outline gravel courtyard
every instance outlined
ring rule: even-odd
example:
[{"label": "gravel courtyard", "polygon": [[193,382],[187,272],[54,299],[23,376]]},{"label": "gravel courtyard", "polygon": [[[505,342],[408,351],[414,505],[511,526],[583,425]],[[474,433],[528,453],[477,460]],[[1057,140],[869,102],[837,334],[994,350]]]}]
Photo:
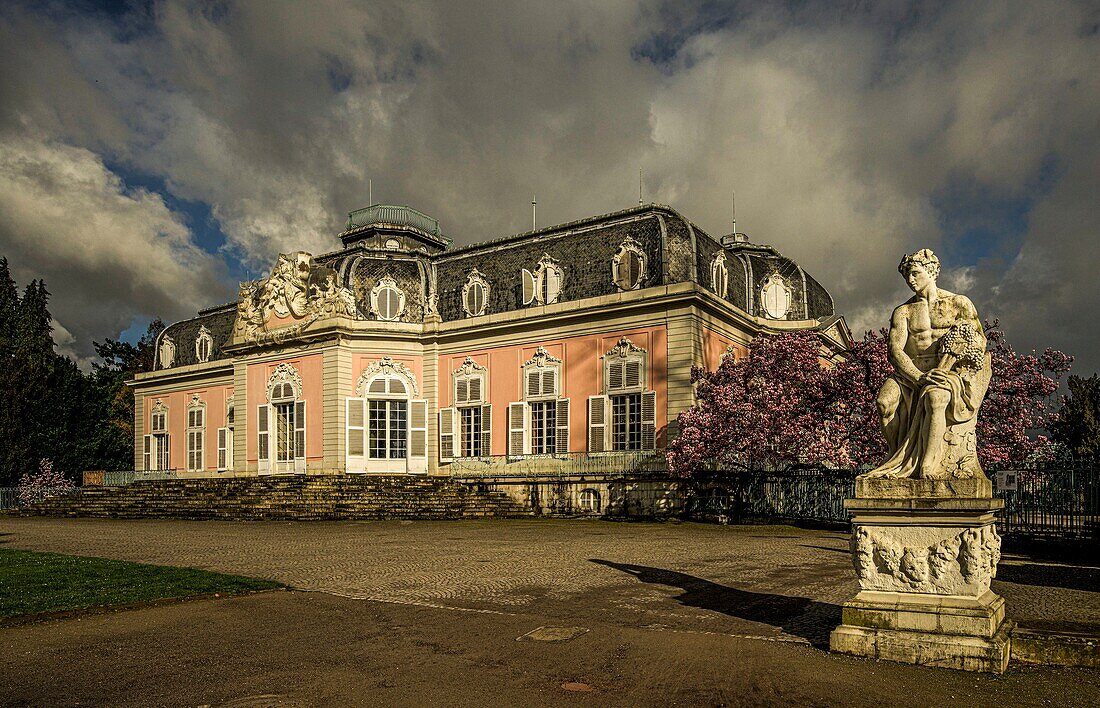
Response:
[{"label": "gravel courtyard", "polygon": [[[364,608],[357,622],[380,616],[421,634],[434,628],[457,643],[440,653],[464,652],[487,627],[505,625],[516,637],[539,626],[604,628],[602,640],[586,635],[566,642],[572,652],[615,636],[625,656],[636,650],[642,666],[659,655],[645,648],[658,636],[663,646],[727,643],[755,661],[779,651],[796,665],[819,672],[869,670],[883,678],[934,675],[943,687],[943,677],[955,676],[968,688],[992,681],[1005,690],[1026,673],[1036,701],[1062,685],[1069,691],[1060,702],[1099,696],[1096,671],[1018,668],[1001,679],[857,660],[826,654],[828,632],[840,621],[840,604],[857,590],[844,533],[777,526],[722,526],[678,523],[646,524],[550,520],[438,522],[305,523],[129,521],[0,517],[0,543],[12,547],[192,567],[276,579],[299,591],[213,602],[261,619],[292,603],[294,613],[320,611],[333,603]],[[1008,555],[1002,562],[993,588],[1007,598],[1010,616],[1027,627],[1100,632],[1100,569],[1033,562]],[[130,621],[204,610],[199,604],[149,608],[110,617],[86,618],[83,629],[63,629],[79,620],[0,629],[5,647],[16,638],[46,642],[42,651],[64,651],[45,640],[70,631],[87,641],[91,624]],[[794,694],[756,694],[759,703],[795,699]],[[719,680],[710,703],[728,702]],[[129,638],[147,628],[140,622],[127,630]],[[834,704],[840,696],[820,695],[820,704]],[[388,697],[399,703],[413,699],[395,692]],[[149,651],[135,639],[134,652]],[[714,659],[705,654],[684,661]],[[553,664],[541,668],[553,675]]]}]

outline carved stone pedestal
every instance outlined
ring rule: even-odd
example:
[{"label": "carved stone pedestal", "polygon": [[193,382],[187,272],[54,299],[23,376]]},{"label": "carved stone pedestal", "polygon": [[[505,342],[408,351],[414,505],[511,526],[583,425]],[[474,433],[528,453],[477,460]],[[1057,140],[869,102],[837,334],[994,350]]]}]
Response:
[{"label": "carved stone pedestal", "polygon": [[990,481],[984,478],[965,480],[859,479],[856,498],[844,503],[853,516],[852,553],[861,591],[843,606],[843,623],[830,636],[831,649],[837,652],[909,663],[1000,673],[1006,669],[1010,646],[1003,599],[988,587],[1000,557],[1000,539],[995,530],[994,515],[1004,501],[992,499]]}]

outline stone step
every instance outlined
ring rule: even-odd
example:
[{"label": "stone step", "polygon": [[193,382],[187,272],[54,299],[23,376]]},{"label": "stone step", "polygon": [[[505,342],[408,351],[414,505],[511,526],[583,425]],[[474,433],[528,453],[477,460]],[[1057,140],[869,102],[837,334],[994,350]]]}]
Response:
[{"label": "stone step", "polygon": [[400,477],[314,476],[142,481],[122,487],[86,487],[74,495],[49,499],[15,510],[19,514],[75,517],[142,518],[325,520],[442,519],[530,516],[529,509],[501,492],[484,492],[446,479]]}]

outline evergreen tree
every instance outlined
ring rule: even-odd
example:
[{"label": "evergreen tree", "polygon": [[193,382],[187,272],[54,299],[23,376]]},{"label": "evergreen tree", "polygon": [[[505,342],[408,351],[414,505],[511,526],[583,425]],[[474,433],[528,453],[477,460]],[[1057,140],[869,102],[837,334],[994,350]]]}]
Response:
[{"label": "evergreen tree", "polygon": [[1073,456],[1079,460],[1093,462],[1100,460],[1100,378],[1095,374],[1087,378],[1072,375],[1068,379],[1069,395],[1063,398],[1063,404],[1052,427],[1053,439],[1067,448]]},{"label": "evergreen tree", "polygon": [[90,383],[94,389],[93,398],[99,406],[95,417],[103,423],[94,432],[94,455],[103,470],[128,469],[133,466],[134,426],[134,393],[125,383],[139,373],[153,370],[156,338],[166,325],[159,319],[155,319],[149,325],[146,331],[136,344],[108,339],[92,344],[103,362],[94,364]]}]

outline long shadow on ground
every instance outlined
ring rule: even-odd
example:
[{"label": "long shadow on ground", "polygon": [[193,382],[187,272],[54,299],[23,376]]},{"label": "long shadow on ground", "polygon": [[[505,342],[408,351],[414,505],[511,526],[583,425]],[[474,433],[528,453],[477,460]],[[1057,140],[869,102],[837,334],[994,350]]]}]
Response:
[{"label": "long shadow on ground", "polygon": [[828,649],[830,631],[841,623],[841,606],[804,598],[740,590],[679,572],[645,566],[619,563],[600,559],[589,559],[594,563],[606,566],[634,576],[641,582],[676,587],[685,591],[675,599],[683,605],[718,612],[750,621],[768,624],[780,628],[786,633],[806,639],[817,648]]},{"label": "long shadow on ground", "polygon": [[1002,563],[997,568],[996,580],[1020,584],[1097,592],[1100,591],[1100,568],[1039,563],[1018,564],[1014,563]]}]

